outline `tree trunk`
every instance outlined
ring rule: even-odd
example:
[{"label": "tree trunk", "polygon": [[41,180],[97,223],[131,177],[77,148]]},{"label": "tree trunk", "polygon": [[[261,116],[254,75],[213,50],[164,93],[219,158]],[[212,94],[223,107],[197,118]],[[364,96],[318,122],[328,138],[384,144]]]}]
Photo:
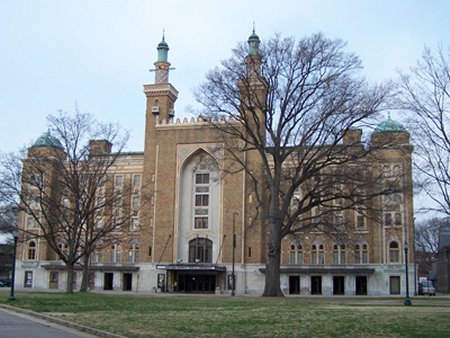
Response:
[{"label": "tree trunk", "polygon": [[269,243],[268,254],[266,262],[265,282],[265,286],[264,291],[262,296],[269,297],[282,297],[284,296],[281,290],[280,283],[280,267],[281,253],[280,249],[281,247],[281,237],[278,225],[273,223],[270,226]]},{"label": "tree trunk", "polygon": [[89,277],[90,272],[89,265],[89,256],[86,252],[83,256],[83,261],[82,280],[80,290],[80,292],[88,292],[89,290]]},{"label": "tree trunk", "polygon": [[74,293],[73,292],[74,271],[74,264],[72,263],[67,263],[66,265],[67,277],[66,292],[70,294]]}]

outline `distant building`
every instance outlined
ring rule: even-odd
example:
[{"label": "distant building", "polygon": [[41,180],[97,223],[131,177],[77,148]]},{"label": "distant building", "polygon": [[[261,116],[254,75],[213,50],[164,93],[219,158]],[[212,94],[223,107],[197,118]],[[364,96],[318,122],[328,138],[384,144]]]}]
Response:
[{"label": "distant building", "polygon": [[13,260],[13,253],[14,245],[12,244],[0,244],[0,279],[6,278],[10,278],[11,277],[11,273]]},{"label": "distant building", "polygon": [[446,223],[440,227],[439,232],[439,249],[437,257],[437,273],[436,275],[437,279],[435,283],[436,288],[437,292],[444,293],[450,293],[450,224]]},{"label": "distant building", "polygon": [[[169,81],[168,44],[164,40],[157,46],[158,56],[155,64],[155,83],[144,85],[146,100],[145,151],[122,155],[110,174],[110,180],[118,190],[125,186],[134,187],[134,194],[128,204],[138,203],[144,193],[151,196],[149,205],[136,213],[130,224],[130,230],[119,240],[114,240],[104,249],[94,252],[90,264],[93,273],[92,288],[100,290],[131,290],[151,292],[156,289],[183,292],[231,292],[232,250],[233,228],[237,236],[236,253],[236,293],[241,294],[257,294],[263,291],[267,236],[262,227],[248,227],[254,220],[255,199],[249,179],[243,172],[223,176],[220,169],[227,164],[223,159],[224,145],[218,132],[201,119],[181,119],[175,117],[175,102],[179,93]],[[387,135],[395,135],[395,141],[379,151],[379,160],[370,169],[403,178],[400,183],[407,188],[404,193],[378,199],[379,214],[373,219],[351,210],[335,215],[335,222],[345,222],[353,225],[345,241],[333,241],[319,230],[284,238],[282,245],[281,270],[281,284],[285,294],[358,295],[396,295],[405,293],[405,267],[404,242],[414,243],[411,165],[411,146],[408,133],[403,126],[389,117],[371,135],[371,143],[383,142]],[[64,289],[66,275],[63,266],[43,240],[25,238],[19,254],[17,279],[19,286],[40,289]],[[44,135],[29,150],[57,148],[61,145],[49,135]],[[413,250],[409,250],[410,290],[414,289],[414,269]],[[34,226],[25,213],[20,215],[20,227],[29,228]],[[352,130],[348,134],[352,141],[361,144],[361,130]],[[258,158],[249,158],[248,163],[258,168]],[[81,276],[78,272],[74,284],[79,285]],[[255,33],[248,40],[260,40]],[[253,43],[251,53],[258,53]]]}]

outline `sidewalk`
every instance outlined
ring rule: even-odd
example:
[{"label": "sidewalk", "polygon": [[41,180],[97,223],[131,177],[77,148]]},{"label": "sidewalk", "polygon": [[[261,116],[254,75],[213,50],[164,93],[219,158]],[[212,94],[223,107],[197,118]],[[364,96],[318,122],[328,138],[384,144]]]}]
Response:
[{"label": "sidewalk", "polygon": [[113,338],[125,338],[125,337],[70,322],[42,314],[18,308],[4,304],[0,304],[0,337],[5,338],[32,337],[35,338],[92,338],[96,337]]}]

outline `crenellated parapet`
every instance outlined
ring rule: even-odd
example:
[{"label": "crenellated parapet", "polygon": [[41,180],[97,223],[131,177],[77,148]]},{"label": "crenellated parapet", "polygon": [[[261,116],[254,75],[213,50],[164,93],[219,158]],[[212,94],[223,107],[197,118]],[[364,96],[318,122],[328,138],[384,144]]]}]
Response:
[{"label": "crenellated parapet", "polygon": [[227,124],[236,123],[237,121],[231,117],[228,118],[224,117],[212,117],[214,118],[208,117],[199,116],[196,118],[192,117],[190,118],[184,117],[186,118],[178,118],[162,119],[157,115],[155,123],[156,127],[176,127],[178,126],[183,127],[190,126],[194,127],[205,126],[213,124]]}]

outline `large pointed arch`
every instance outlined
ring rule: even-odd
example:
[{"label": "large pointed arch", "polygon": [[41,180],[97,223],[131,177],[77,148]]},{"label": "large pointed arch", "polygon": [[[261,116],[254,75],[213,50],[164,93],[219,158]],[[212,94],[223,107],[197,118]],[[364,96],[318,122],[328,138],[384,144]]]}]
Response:
[{"label": "large pointed arch", "polygon": [[175,226],[176,240],[176,257],[178,261],[183,261],[187,262],[189,259],[189,241],[193,238],[200,237],[209,239],[212,243],[212,252],[213,257],[217,257],[218,251],[219,235],[221,231],[221,182],[219,162],[215,156],[208,151],[201,147],[197,147],[197,149],[190,151],[188,156],[184,158],[179,168],[178,178],[177,211]]}]

